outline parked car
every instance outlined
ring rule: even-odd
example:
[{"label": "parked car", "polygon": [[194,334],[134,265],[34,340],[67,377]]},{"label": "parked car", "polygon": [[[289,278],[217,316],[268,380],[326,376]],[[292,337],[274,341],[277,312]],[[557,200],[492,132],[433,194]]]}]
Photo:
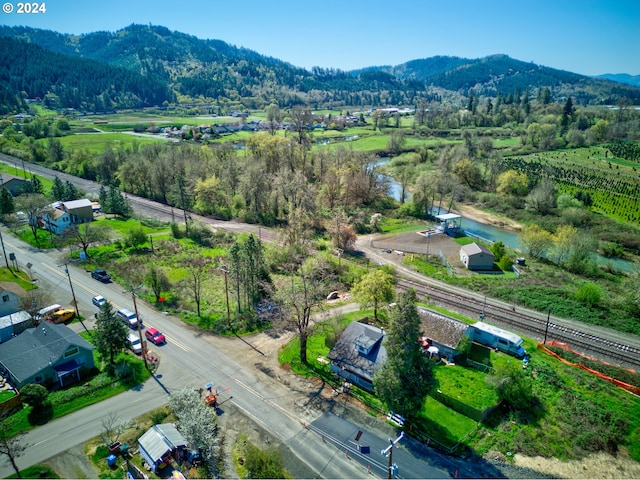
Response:
[{"label": "parked car", "polygon": [[164,335],[159,331],[157,329],[149,327],[145,332],[145,335],[147,339],[156,345],[158,345],[166,343],[166,339]]},{"label": "parked car", "polygon": [[140,339],[137,334],[131,333],[127,335],[127,337],[129,344],[129,348],[136,354],[141,354],[142,350],[142,344]]},{"label": "parked car", "polygon": [[97,269],[92,271],[91,276],[95,279],[104,283],[108,282],[109,281],[111,277],[110,276],[105,270],[101,269]]},{"label": "parked car", "polygon": [[142,322],[142,319],[139,319],[134,312],[126,308],[123,308],[117,311],[117,315],[125,324],[131,328],[137,328],[138,324],[138,321]]},{"label": "parked car", "polygon": [[64,323],[74,318],[75,314],[76,314],[75,310],[71,309],[64,309],[62,310],[58,310],[50,314],[50,315],[47,319],[47,321],[55,324]]},{"label": "parked car", "polygon": [[99,295],[97,295],[93,297],[92,300],[93,305],[94,305],[99,308],[106,302],[106,300],[103,296]]},{"label": "parked car", "polygon": [[38,322],[48,318],[53,312],[64,309],[61,305],[57,304],[53,304],[43,308],[36,313],[36,319]]}]

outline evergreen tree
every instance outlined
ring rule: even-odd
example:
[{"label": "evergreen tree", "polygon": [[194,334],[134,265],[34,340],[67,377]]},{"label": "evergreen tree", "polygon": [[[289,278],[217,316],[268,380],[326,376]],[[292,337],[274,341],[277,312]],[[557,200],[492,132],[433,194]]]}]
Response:
[{"label": "evergreen tree", "polygon": [[55,201],[62,201],[66,200],[65,195],[65,187],[61,179],[57,176],[55,176],[50,192],[50,197]]},{"label": "evergreen tree", "polygon": [[423,354],[418,340],[422,335],[420,328],[420,318],[415,303],[417,301],[415,291],[409,290],[400,296],[390,315],[391,323],[384,342],[388,358],[381,368],[374,376],[374,386],[377,396],[386,404],[390,411],[400,414],[409,419],[416,416],[422,409],[427,395],[434,385],[434,378],[430,362],[427,356]]},{"label": "evergreen tree", "polygon": [[15,208],[12,194],[4,187],[0,189],[0,215],[7,215],[13,213],[15,210]]},{"label": "evergreen tree", "polygon": [[106,301],[100,308],[97,316],[95,333],[92,340],[97,350],[107,364],[108,369],[112,372],[115,365],[115,360],[117,355],[128,346],[128,331],[126,325],[121,321],[117,317],[110,302]]},{"label": "evergreen tree", "polygon": [[76,186],[71,183],[68,179],[65,183],[64,188],[64,200],[67,201],[76,200],[80,198],[81,197],[81,193]]}]

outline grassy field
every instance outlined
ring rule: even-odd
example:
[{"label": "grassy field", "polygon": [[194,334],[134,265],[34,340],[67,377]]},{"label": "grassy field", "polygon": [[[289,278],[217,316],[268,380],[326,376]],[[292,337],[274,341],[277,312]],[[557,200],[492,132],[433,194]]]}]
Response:
[{"label": "grassy field", "polygon": [[[62,146],[66,151],[77,150],[85,150],[94,155],[98,155],[102,153],[108,144],[113,148],[122,149],[131,149],[132,144],[139,144],[149,142],[167,141],[166,139],[156,136],[147,136],[133,135],[125,133],[89,133],[72,135],[58,138]],[[39,140],[46,145],[47,139]]]}]

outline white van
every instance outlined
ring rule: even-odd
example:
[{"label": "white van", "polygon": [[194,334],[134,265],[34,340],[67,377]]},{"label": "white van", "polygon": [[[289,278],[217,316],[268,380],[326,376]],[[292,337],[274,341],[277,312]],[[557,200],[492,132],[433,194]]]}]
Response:
[{"label": "white van", "polygon": [[142,350],[142,345],[140,339],[137,334],[131,333],[127,335],[127,338],[129,343],[129,347],[134,353],[138,355],[141,354]]},{"label": "white van", "polygon": [[138,324],[138,319],[136,315],[133,311],[126,308],[123,308],[117,311],[118,317],[128,326],[131,328],[137,328]]},{"label": "white van", "polygon": [[54,304],[43,308],[36,313],[36,321],[40,322],[41,321],[46,319],[47,318],[53,313],[57,311],[62,309],[62,306],[58,304]]}]

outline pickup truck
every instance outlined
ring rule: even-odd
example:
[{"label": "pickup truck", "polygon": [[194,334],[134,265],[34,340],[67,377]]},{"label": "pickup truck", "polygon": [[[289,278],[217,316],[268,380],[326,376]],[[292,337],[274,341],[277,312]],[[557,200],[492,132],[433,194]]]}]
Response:
[{"label": "pickup truck", "polygon": [[102,283],[106,283],[110,280],[110,276],[105,270],[101,269],[96,269],[98,270],[93,270],[91,274],[92,278],[102,282]]}]

